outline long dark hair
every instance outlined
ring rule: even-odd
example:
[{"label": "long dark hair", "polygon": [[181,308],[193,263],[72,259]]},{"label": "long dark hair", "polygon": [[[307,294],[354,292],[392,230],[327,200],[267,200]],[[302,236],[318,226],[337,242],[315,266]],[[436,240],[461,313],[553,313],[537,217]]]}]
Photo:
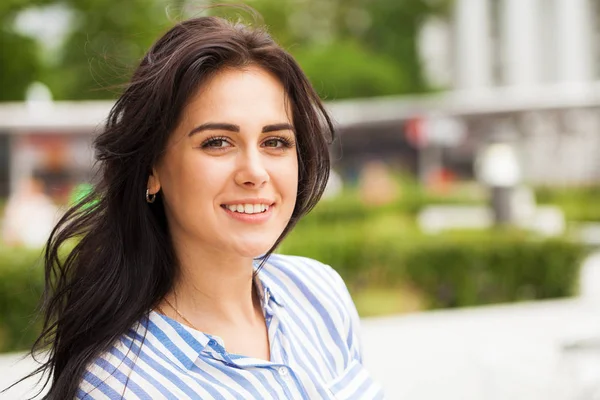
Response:
[{"label": "long dark hair", "polygon": [[[45,251],[45,292],[43,304],[43,330],[33,347],[33,355],[49,349],[47,360],[33,374],[47,374],[45,388],[50,383],[47,399],[73,399],[86,367],[124,333],[149,312],[171,289],[178,268],[167,225],[160,194],[154,204],[146,204],[145,193],[149,172],[164,152],[167,141],[191,95],[220,68],[256,65],[275,75],[282,83],[293,111],[299,166],[299,182],[297,200],[291,220],[263,260],[268,257],[304,214],[315,205],[323,193],[329,174],[330,161],[327,145],[333,138],[332,123],[318,96],[294,59],[273,41],[263,28],[254,28],[215,17],[199,17],[178,23],[156,42],[143,58],[121,96],[111,110],[103,132],[94,142],[99,167],[98,182],[91,193],[78,204],[67,211],[52,232]],[[67,246],[73,246],[66,256],[60,255]]]}]

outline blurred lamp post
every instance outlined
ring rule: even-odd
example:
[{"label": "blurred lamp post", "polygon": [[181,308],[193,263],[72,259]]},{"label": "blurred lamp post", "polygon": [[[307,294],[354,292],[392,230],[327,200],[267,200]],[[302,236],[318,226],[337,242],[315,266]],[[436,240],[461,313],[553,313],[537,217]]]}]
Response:
[{"label": "blurred lamp post", "polygon": [[49,88],[44,84],[40,82],[33,82],[27,87],[25,98],[25,103],[30,116],[33,118],[37,118],[44,117],[51,114],[53,105],[53,97]]},{"label": "blurred lamp post", "polygon": [[521,171],[516,153],[512,146],[506,143],[494,143],[485,148],[478,156],[476,162],[476,172],[480,180],[490,188],[491,194],[491,204],[496,225],[507,225],[513,222],[514,214],[512,207],[512,194],[516,185],[520,182],[521,176]]}]

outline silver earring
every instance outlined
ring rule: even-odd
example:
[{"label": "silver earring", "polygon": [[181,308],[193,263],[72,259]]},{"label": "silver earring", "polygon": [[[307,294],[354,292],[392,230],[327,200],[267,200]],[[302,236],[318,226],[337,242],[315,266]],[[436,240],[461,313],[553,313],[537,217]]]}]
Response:
[{"label": "silver earring", "polygon": [[154,202],[156,199],[156,193],[152,194],[149,193],[149,189],[147,189],[145,195],[147,203],[154,203]]}]

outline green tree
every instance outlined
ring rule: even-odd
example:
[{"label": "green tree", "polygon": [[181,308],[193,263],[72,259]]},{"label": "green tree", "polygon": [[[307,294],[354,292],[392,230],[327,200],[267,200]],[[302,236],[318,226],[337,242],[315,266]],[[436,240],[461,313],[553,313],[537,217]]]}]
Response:
[{"label": "green tree", "polygon": [[325,99],[336,99],[390,95],[409,91],[407,80],[401,65],[385,55],[371,52],[367,50],[357,41],[346,40],[318,46],[306,46],[302,48],[297,48],[292,51],[294,55],[299,61],[321,97]]},{"label": "green tree", "polygon": [[42,0],[37,1],[25,0],[3,0],[0,5],[0,101],[16,101],[24,99],[27,86],[33,81],[39,78],[41,67],[41,61],[39,47],[34,40],[16,32],[14,28],[15,19],[18,13],[27,7],[41,5],[47,2]]},{"label": "green tree", "polygon": [[430,16],[448,16],[452,0],[251,0],[247,3],[256,8],[264,17],[274,37],[294,54],[322,95],[331,98],[361,97],[423,92],[429,90],[421,68],[417,45],[417,40],[421,24]]},{"label": "green tree", "polygon": [[406,74],[406,92],[422,92],[428,89],[427,83],[424,78],[418,53],[417,42],[420,27],[427,17],[434,15],[448,15],[451,2],[447,0],[430,1],[424,0],[362,0],[372,19],[371,27],[365,32],[364,39],[366,46],[376,52],[385,54],[396,60],[402,65],[402,69]]},{"label": "green tree", "polygon": [[2,30],[0,33],[0,101],[19,101],[25,98],[26,89],[28,85],[39,77],[40,67],[39,53],[36,42],[32,39],[12,32]]},{"label": "green tree", "polygon": [[114,98],[119,94],[115,87],[126,82],[146,50],[159,35],[171,25],[167,15],[168,2],[160,0],[129,0],[125,1],[105,0],[68,0],[67,4],[73,11],[75,16],[72,30],[65,43],[62,56],[58,63],[47,70],[44,81],[48,84],[57,99],[97,99]]},{"label": "green tree", "polygon": [[[0,100],[22,100],[27,85],[34,80],[40,80],[48,85],[57,99],[99,99],[116,97],[119,90],[113,88],[127,81],[142,55],[155,39],[181,17],[183,4],[196,2],[160,0],[5,0],[0,3],[0,21],[3,27],[0,31]],[[420,65],[417,50],[417,37],[421,23],[430,15],[447,13],[450,0],[245,0],[246,4],[256,9],[263,17],[273,37],[297,58],[321,94],[329,99],[421,92],[428,90]],[[64,45],[51,61],[41,58],[39,47],[33,40],[20,35],[11,28],[18,12],[32,6],[61,3],[73,12],[73,24]],[[227,10],[217,9],[209,12],[250,20],[251,16],[239,9]],[[186,12],[186,16],[208,12],[201,7],[194,6]],[[213,0],[205,0],[201,4],[212,4]]]}]

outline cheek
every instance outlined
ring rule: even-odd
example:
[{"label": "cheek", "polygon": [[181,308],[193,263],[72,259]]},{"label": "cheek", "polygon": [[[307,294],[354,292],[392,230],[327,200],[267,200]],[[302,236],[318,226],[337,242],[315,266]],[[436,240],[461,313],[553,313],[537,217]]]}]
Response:
[{"label": "cheek", "polygon": [[211,187],[210,180],[215,178],[209,172],[210,166],[205,165],[200,158],[191,157],[185,154],[180,154],[176,157],[171,157],[165,165],[164,172],[161,177],[165,194],[169,200],[169,203],[178,207],[187,207],[185,204],[198,198],[199,195],[206,192],[206,187]]},{"label": "cheek", "polygon": [[184,164],[179,172],[180,188],[182,197],[192,197],[192,201],[196,202],[196,207],[199,203],[195,201],[202,199],[213,198],[217,193],[221,191],[230,175],[227,164],[220,163],[216,160],[206,157],[191,157],[189,161]]}]

